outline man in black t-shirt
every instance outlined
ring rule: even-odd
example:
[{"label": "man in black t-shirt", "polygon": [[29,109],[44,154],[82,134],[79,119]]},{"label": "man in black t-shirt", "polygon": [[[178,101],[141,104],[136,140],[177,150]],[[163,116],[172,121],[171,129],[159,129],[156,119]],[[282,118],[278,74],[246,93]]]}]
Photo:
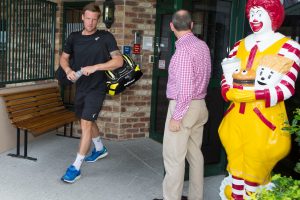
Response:
[{"label": "man in black t-shirt", "polygon": [[[81,31],[71,33],[67,40],[60,58],[60,64],[66,73],[69,80],[76,81],[75,112],[80,119],[82,133],[77,156],[73,164],[69,166],[65,174],[61,179],[66,182],[73,183],[76,179],[80,178],[80,168],[83,161],[90,162],[94,162],[99,159],[105,157],[108,153],[106,147],[102,144],[98,127],[95,122],[101,109],[106,93],[106,79],[105,70],[113,70],[122,66],[123,64],[122,54],[120,52],[115,39],[113,35],[106,31],[99,31],[96,27],[101,14],[99,7],[94,3],[90,3],[83,8],[82,18],[84,27],[85,28]],[[89,150],[91,141],[93,141],[95,147],[89,156],[85,157]],[[82,75],[79,79],[76,73],[74,73],[81,70]]]}]

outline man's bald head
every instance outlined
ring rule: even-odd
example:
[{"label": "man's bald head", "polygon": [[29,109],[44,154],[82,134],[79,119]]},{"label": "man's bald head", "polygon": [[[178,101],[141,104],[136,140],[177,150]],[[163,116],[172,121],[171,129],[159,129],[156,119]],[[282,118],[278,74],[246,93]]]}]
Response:
[{"label": "man's bald head", "polygon": [[190,13],[186,10],[179,10],[173,14],[172,18],[172,22],[174,26],[174,28],[178,31],[184,31],[191,30],[192,28],[192,21]]}]

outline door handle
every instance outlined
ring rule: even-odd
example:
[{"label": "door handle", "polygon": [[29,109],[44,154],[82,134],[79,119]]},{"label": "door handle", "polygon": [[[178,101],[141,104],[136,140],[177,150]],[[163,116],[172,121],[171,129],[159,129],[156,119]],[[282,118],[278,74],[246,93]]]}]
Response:
[{"label": "door handle", "polygon": [[161,51],[160,46],[161,48],[160,44],[161,46],[160,41],[160,37],[156,37],[155,40],[155,47],[157,50],[157,55],[156,55],[158,58],[158,54],[159,55]]}]

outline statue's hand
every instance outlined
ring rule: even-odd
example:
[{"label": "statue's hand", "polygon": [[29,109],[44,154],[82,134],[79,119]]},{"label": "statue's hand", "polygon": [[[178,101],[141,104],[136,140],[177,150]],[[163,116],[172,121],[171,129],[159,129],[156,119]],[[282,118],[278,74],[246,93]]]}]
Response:
[{"label": "statue's hand", "polygon": [[255,92],[252,90],[243,90],[234,88],[230,88],[228,92],[226,94],[227,99],[231,101],[238,102],[251,102],[256,100],[255,96]]}]

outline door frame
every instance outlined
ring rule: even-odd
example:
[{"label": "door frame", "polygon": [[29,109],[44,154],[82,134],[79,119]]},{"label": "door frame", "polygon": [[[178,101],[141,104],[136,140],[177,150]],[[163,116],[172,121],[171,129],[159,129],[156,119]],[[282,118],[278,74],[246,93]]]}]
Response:
[{"label": "door frame", "polygon": [[[160,35],[160,31],[162,22],[160,16],[164,14],[172,14],[174,11],[174,7],[169,5],[168,6],[164,5],[165,6],[157,6],[156,13],[156,23],[155,32],[154,53],[154,60],[152,78],[152,82],[151,101],[150,128],[149,132],[149,137],[161,143],[162,143],[163,140],[162,133],[160,133],[156,132],[156,126],[155,122],[156,122],[155,116],[156,116],[157,101],[158,83],[158,78],[161,77],[167,77],[168,75],[167,70],[161,70],[157,68],[159,56],[158,55],[158,51]],[[171,48],[173,52],[175,48],[175,46],[174,48],[175,42],[175,36],[176,35],[172,34],[171,41]]]}]

